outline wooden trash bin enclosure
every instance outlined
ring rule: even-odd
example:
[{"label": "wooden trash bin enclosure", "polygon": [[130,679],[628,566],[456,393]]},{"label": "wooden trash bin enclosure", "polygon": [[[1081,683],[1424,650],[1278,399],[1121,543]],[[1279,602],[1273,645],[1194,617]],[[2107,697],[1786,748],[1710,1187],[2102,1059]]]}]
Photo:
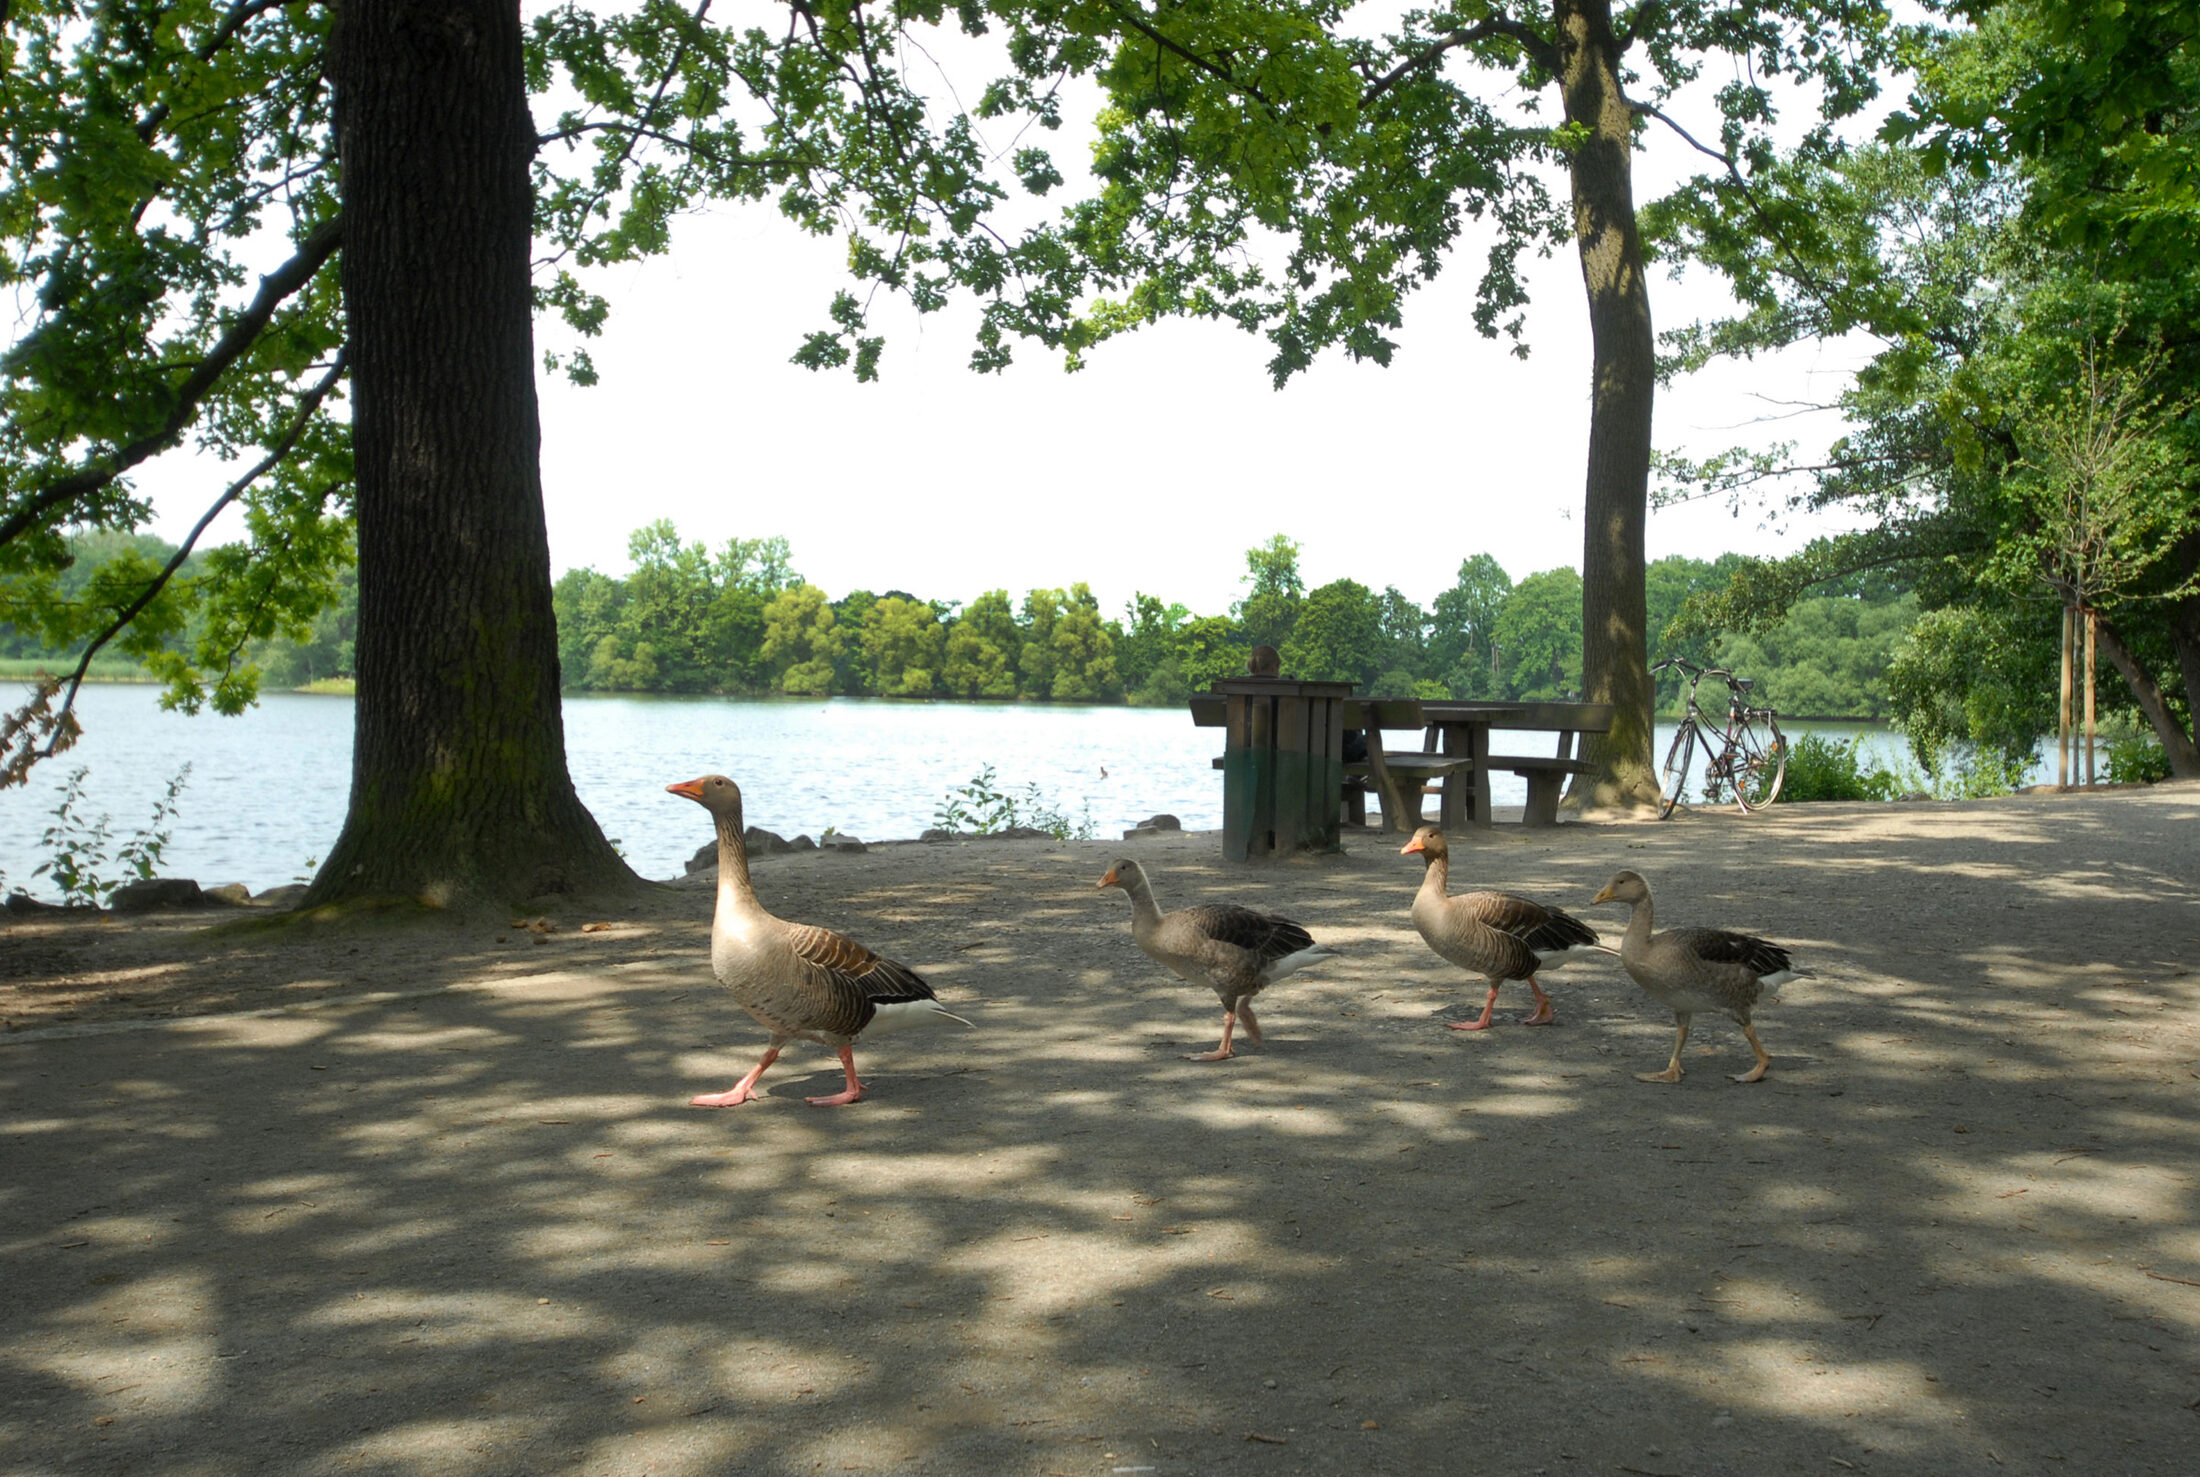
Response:
[{"label": "wooden trash bin enclosure", "polygon": [[1333,851],[1339,848],[1339,816],[1344,770],[1345,705],[1354,690],[1352,684],[1241,677],[1215,684],[1222,702],[1225,749],[1222,758],[1224,793],[1223,849],[1226,860],[1240,861],[1307,850]]}]

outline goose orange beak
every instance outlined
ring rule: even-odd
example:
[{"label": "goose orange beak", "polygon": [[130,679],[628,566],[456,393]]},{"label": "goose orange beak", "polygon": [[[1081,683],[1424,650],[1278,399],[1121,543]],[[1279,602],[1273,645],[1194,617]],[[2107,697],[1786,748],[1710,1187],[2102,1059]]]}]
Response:
[{"label": "goose orange beak", "polygon": [[1609,884],[1605,888],[1601,889],[1591,901],[1591,905],[1602,904],[1611,900],[1611,894]]},{"label": "goose orange beak", "polygon": [[1118,884],[1119,880],[1117,871],[1113,867],[1095,884],[1095,888],[1103,888]]},{"label": "goose orange beak", "polygon": [[1422,853],[1425,849],[1420,837],[1414,837],[1404,846],[1400,848],[1400,854],[1413,854]]},{"label": "goose orange beak", "polygon": [[697,779],[666,786],[667,792],[698,801],[702,799],[702,781]]}]

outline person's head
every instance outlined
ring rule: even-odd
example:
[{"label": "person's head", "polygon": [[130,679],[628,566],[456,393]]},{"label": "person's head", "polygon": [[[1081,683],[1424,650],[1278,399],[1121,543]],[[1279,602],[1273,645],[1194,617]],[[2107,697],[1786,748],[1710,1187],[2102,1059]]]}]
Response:
[{"label": "person's head", "polygon": [[1273,645],[1262,644],[1253,648],[1248,657],[1247,668],[1249,675],[1256,677],[1275,677],[1280,675],[1281,668],[1280,655]]}]

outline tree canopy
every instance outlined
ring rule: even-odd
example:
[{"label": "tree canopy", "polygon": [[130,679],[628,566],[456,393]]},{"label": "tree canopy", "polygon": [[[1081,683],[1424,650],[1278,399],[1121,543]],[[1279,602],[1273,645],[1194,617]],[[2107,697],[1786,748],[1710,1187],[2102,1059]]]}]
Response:
[{"label": "tree canopy", "polygon": [[1870,335],[1878,351],[1838,402],[1849,429],[1823,460],[1797,464],[1790,448],[1668,466],[1687,490],[1750,496],[1799,475],[1793,506],[1844,512],[1861,526],[1772,565],[1749,565],[1693,610],[1694,624],[1754,627],[1780,619],[1811,590],[1873,570],[1906,569],[1926,614],[1891,674],[1896,710],[1937,743],[2008,756],[2027,753],[2053,719],[2051,683],[2038,681],[2064,603],[2095,611],[2102,647],[2178,774],[2200,774],[2192,724],[2200,699],[2200,369],[2189,326],[2200,309],[2200,222],[2192,164],[2200,114],[2200,26],[2188,7],[2147,3],[2109,8],[2017,0],[1969,8],[1976,26],[1912,33],[1917,89],[1885,131],[1894,143],[1828,159],[1785,161],[1750,185],[1712,181],[1661,210],[1653,228],[1726,273],[1748,311],[1668,338],[1676,364],[1853,332]]}]

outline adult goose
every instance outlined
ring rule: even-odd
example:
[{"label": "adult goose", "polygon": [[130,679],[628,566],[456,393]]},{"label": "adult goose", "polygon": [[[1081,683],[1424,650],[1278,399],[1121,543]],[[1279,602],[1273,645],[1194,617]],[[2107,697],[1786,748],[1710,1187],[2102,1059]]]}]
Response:
[{"label": "adult goose", "polygon": [[921,976],[836,932],[781,920],[764,909],[753,890],[745,844],[740,789],[730,777],[714,774],[666,787],[669,792],[698,802],[714,817],[718,851],[718,886],[711,938],[712,973],[742,1007],[771,1033],[769,1045],[757,1065],[727,1092],[694,1096],[691,1106],[714,1107],[738,1105],[757,1097],[757,1083],[791,1040],[800,1038],[836,1051],[847,1083],[841,1093],[806,1099],[814,1105],[837,1106],[859,1101],[865,1091],[853,1064],[852,1043],[860,1033],[911,1023],[966,1020],[947,1011]]},{"label": "adult goose", "polygon": [[1126,858],[1115,863],[1095,886],[1120,888],[1131,898],[1133,939],[1147,955],[1185,981],[1212,987],[1225,1009],[1219,1047],[1188,1060],[1217,1061],[1233,1057],[1233,1035],[1240,1020],[1253,1043],[1262,1039],[1251,1001],[1267,986],[1306,965],[1334,955],[1335,950],[1315,943],[1306,929],[1290,919],[1230,904],[1198,906],[1162,914],[1141,864]]},{"label": "adult goose", "polygon": [[1558,967],[1574,953],[1601,947],[1593,929],[1572,915],[1516,895],[1497,891],[1476,891],[1453,896],[1448,893],[1448,845],[1436,826],[1422,826],[1400,851],[1423,856],[1424,877],[1411,907],[1411,918],[1424,940],[1438,955],[1484,978],[1489,986],[1484,1008],[1477,1020],[1451,1023],[1451,1029],[1477,1031],[1489,1028],[1501,984],[1509,980],[1526,981],[1533,993],[1537,1008],[1521,1022],[1531,1026],[1555,1023],[1551,1002],[1535,979],[1541,969]]},{"label": "adult goose", "polygon": [[1739,1024],[1756,1058],[1754,1069],[1731,1080],[1749,1084],[1763,1079],[1771,1062],[1750,1021],[1753,1007],[1765,987],[1775,987],[1799,976],[1786,948],[1756,936],[1712,928],[1690,927],[1656,932],[1650,886],[1638,872],[1622,869],[1596,894],[1593,904],[1627,903],[1633,911],[1619,951],[1623,967],[1641,988],[1674,1011],[1677,1029],[1671,1059],[1664,1072],[1635,1074],[1644,1082],[1677,1083],[1683,1076],[1681,1056],[1694,1013],[1713,1010],[1728,1015]]}]

